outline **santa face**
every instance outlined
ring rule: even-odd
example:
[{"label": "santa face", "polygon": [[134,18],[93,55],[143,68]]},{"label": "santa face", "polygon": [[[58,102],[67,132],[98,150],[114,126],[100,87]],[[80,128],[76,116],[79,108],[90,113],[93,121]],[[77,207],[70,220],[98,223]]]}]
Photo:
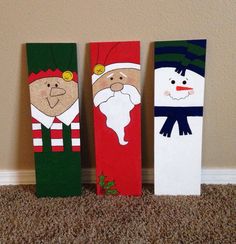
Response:
[{"label": "santa face", "polygon": [[139,104],[141,99],[140,94],[139,79],[140,71],[135,69],[118,69],[106,73],[101,77],[93,84],[94,100],[94,104],[96,107],[99,106],[100,110],[107,118],[106,123],[107,127],[110,128],[117,134],[118,140],[121,145],[125,145],[128,143],[125,139],[125,133],[124,129],[130,122],[130,112],[134,107],[135,105]]},{"label": "santa face", "polygon": [[203,106],[202,102],[203,100],[204,81],[204,77],[203,77],[192,71],[186,69],[185,76],[183,76],[175,72],[175,68],[159,68],[155,70],[155,80],[156,78],[155,85],[156,83],[155,92],[156,96],[155,97],[155,104],[158,104],[158,106]]},{"label": "santa face", "polygon": [[72,81],[65,81],[64,79],[57,77],[50,77],[46,78],[38,79],[30,84],[31,104],[35,106],[38,109],[45,114],[49,116],[57,116],[61,114],[71,107],[78,98],[78,87],[76,82]]}]

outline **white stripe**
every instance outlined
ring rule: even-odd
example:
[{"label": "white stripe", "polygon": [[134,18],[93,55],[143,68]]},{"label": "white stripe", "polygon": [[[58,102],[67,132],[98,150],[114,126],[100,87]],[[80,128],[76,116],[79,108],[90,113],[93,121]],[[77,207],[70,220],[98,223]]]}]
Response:
[{"label": "white stripe", "polygon": [[106,77],[109,78],[115,74],[113,73],[109,75]]},{"label": "white stripe", "polygon": [[72,142],[72,146],[80,146],[80,139],[74,139],[73,137]]},{"label": "white stripe", "polygon": [[80,123],[71,123],[71,129],[80,129]]},{"label": "white stripe", "polygon": [[33,139],[33,145],[36,146],[42,146],[43,144],[42,139],[40,138],[37,138]]},{"label": "white stripe", "polygon": [[32,123],[32,130],[41,130],[41,124],[39,123]]},{"label": "white stripe", "polygon": [[63,139],[51,139],[51,145],[54,146],[63,146]]},{"label": "white stripe", "polygon": [[63,128],[62,123],[53,123],[51,127],[51,129],[58,130],[62,130],[62,126]]},{"label": "white stripe", "polygon": [[140,64],[132,63],[114,63],[116,64],[112,64],[105,66],[105,72],[100,75],[93,74],[92,77],[92,84],[98,79],[106,73],[112,70],[124,68],[129,69],[135,69],[140,70]]}]

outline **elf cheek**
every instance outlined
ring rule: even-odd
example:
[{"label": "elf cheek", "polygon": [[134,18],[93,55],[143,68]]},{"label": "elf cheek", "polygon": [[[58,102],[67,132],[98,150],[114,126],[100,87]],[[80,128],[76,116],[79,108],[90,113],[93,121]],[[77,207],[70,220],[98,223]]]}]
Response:
[{"label": "elf cheek", "polygon": [[40,95],[42,97],[46,97],[47,95],[47,91],[45,90],[41,90]]}]

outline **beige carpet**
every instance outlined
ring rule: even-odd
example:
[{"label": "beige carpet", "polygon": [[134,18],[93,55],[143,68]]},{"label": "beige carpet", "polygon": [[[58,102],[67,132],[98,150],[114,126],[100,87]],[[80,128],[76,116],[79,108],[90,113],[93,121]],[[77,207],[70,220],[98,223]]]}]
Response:
[{"label": "beige carpet", "polygon": [[82,197],[61,198],[53,199],[47,198],[37,199],[34,194],[34,186],[4,186],[0,187],[0,243],[96,243],[213,243],[236,243],[236,186],[230,185],[221,186],[207,185],[202,186],[202,197],[157,197],[153,195],[153,186],[144,186],[142,197],[100,197],[96,196],[94,186],[86,186]]}]

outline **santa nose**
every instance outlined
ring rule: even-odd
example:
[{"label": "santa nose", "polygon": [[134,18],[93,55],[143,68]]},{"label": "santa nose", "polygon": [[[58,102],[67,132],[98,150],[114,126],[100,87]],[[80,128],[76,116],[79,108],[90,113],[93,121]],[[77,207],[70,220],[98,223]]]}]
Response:
[{"label": "santa nose", "polygon": [[64,95],[66,92],[63,88],[52,87],[50,92],[50,96],[53,97]]},{"label": "santa nose", "polygon": [[192,90],[194,89],[190,87],[180,86],[176,86],[176,91],[181,91],[188,90]]},{"label": "santa nose", "polygon": [[115,83],[110,86],[111,90],[115,92],[119,91],[123,89],[123,84],[118,82],[116,83]]}]

